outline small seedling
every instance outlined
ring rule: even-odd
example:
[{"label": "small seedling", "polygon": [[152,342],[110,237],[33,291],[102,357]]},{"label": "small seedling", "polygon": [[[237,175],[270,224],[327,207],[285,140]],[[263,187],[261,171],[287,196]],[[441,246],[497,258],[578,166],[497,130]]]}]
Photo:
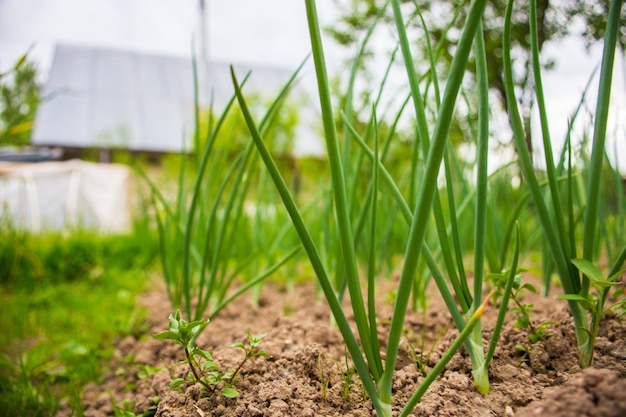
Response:
[{"label": "small seedling", "polygon": [[[578,302],[591,316],[591,326],[588,332],[592,346],[595,346],[595,340],[597,336],[601,319],[606,312],[612,309],[621,310],[623,311],[626,301],[623,297],[619,300],[619,296],[624,294],[621,290],[616,291],[618,299],[616,303],[606,308],[604,307],[609,293],[609,288],[622,286],[625,285],[617,280],[626,270],[614,271],[622,265],[618,262],[608,276],[604,274],[600,268],[595,264],[584,259],[572,259],[571,262],[588,280],[591,287],[595,290],[595,294],[588,290],[586,296],[578,294],[568,294],[557,296],[557,300],[565,300]],[[593,360],[593,352],[591,352],[590,361]]]},{"label": "small seedling", "polygon": [[325,374],[324,370],[325,363],[324,358],[325,358],[334,363],[343,381],[343,386],[341,392],[342,397],[345,401],[349,398],[353,385],[353,381],[356,371],[354,367],[350,365],[350,360],[349,353],[344,346],[344,350],[345,370],[340,362],[329,356],[322,354],[318,355],[317,363],[319,372],[319,376],[321,384],[321,392],[322,400],[326,402],[331,383],[334,374],[329,372]]},{"label": "small seedling", "polygon": [[406,350],[407,355],[416,365],[417,369],[423,376],[427,376],[427,366],[433,353],[435,347],[439,340],[448,329],[446,325],[437,335],[433,343],[428,352],[425,352],[425,326],[422,331],[421,340],[419,349],[415,349],[414,344],[411,340],[411,336],[409,330],[405,328],[404,332],[408,347]]},{"label": "small seedling", "polygon": [[337,360],[336,362],[337,368],[338,366],[339,371],[343,377],[343,386],[342,395],[344,399],[348,399],[351,391],[353,377],[357,374],[355,368],[350,366],[349,358],[349,354],[347,350],[344,345],[344,348],[345,372],[342,368],[341,364]]},{"label": "small seedling", "polygon": [[133,411],[135,407],[135,403],[127,399],[124,400],[120,403],[115,403],[115,401],[112,397],[111,399],[113,406],[114,417],[150,417],[155,415],[157,410],[158,405],[160,401],[160,397],[154,396],[152,399],[152,405],[145,411],[139,414],[138,414]]},{"label": "small seedling", "polygon": [[244,351],[244,358],[236,369],[229,369],[223,373],[220,366],[213,360],[213,352],[201,349],[195,345],[196,339],[209,322],[208,320],[198,320],[187,323],[181,316],[180,310],[174,315],[169,315],[169,329],[153,335],[154,338],[172,340],[183,347],[186,359],[181,363],[190,365],[190,371],[186,378],[174,378],[170,385],[170,389],[181,388],[183,384],[191,384],[198,383],[212,395],[219,389],[223,396],[229,398],[236,398],[239,394],[233,387],[236,377],[246,362],[253,357],[271,358],[271,355],[258,347],[265,334],[254,336],[248,331],[247,337],[248,344],[237,342],[230,346]]},{"label": "small seedling", "polygon": [[323,402],[326,402],[329,388],[330,384],[330,375],[326,375],[324,372],[324,368],[322,354],[321,352],[318,356],[317,363],[319,372],[319,376],[321,384],[321,397]]},{"label": "small seedling", "polygon": [[[536,294],[538,292],[534,285],[530,283],[522,283],[522,278],[521,273],[524,269],[518,269],[513,282],[510,298],[515,304],[515,307],[511,308],[510,311],[518,314],[514,327],[529,330],[528,339],[531,345],[527,346],[519,344],[515,347],[523,353],[522,362],[528,361],[531,346],[541,341],[548,339],[551,335],[547,330],[548,326],[557,323],[552,321],[545,321],[538,324],[533,322],[530,317],[530,313],[534,310],[534,304],[526,303],[522,301],[525,290]],[[496,301],[506,284],[508,270],[498,274],[492,274],[488,277],[493,280],[497,288],[496,293]]]}]

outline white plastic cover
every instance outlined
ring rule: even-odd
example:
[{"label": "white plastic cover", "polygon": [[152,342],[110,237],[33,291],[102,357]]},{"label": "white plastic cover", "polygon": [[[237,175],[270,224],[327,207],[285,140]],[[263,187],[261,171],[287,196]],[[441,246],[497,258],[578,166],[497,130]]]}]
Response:
[{"label": "white plastic cover", "polygon": [[14,227],[37,232],[44,230],[61,230],[68,227],[82,227],[110,233],[127,232],[130,227],[130,169],[124,165],[91,163],[78,160],[64,162],[45,162],[28,164],[16,163],[0,163],[0,216],[8,218]]}]

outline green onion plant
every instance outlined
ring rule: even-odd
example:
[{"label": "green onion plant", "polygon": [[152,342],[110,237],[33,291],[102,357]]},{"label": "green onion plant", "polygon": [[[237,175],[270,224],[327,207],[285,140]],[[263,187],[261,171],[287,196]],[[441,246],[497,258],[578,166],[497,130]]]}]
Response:
[{"label": "green onion plant", "polygon": [[[603,168],[606,157],[605,147],[613,67],[616,48],[616,40],[619,33],[622,0],[611,1],[605,34],[593,133],[591,140],[591,156],[583,166],[580,173],[574,172],[570,139],[566,143],[568,154],[565,187],[560,187],[551,144],[550,131],[544,100],[539,59],[536,0],[529,1],[529,19],[531,27],[531,48],[537,106],[539,110],[548,188],[543,188],[524,139],[525,135],[519,112],[512,79],[513,66],[510,52],[512,0],[507,5],[503,38],[505,81],[508,110],[520,166],[532,198],[549,252],[549,256],[559,278],[564,294],[557,298],[567,300],[572,314],[578,347],[580,365],[585,368],[592,364],[594,346],[609,290],[613,286],[626,257],[626,246],[623,238],[620,243],[608,239],[606,225],[612,222],[606,200],[601,197]],[[608,273],[602,273],[598,266],[601,256],[608,256]],[[582,184],[582,194],[574,187]],[[618,196],[623,193],[619,188],[615,191]],[[602,242],[608,243],[603,251]],[[623,212],[616,217],[623,217]]]},{"label": "green onion plant", "polygon": [[[188,321],[203,320],[208,313],[208,319],[212,319],[232,300],[264,280],[282,266],[300,250],[299,244],[285,250],[284,226],[277,225],[273,230],[277,234],[270,236],[269,220],[260,228],[261,207],[257,206],[254,215],[246,215],[246,204],[253,177],[257,179],[258,163],[252,142],[233,156],[231,149],[218,148],[215,143],[232,139],[224,126],[236,99],[232,97],[216,121],[209,111],[205,135],[202,135],[196,69],[194,62],[196,121],[194,140],[195,148],[190,158],[182,155],[174,203],[170,202],[165,194],[139,166],[138,171],[151,190],[160,238],[161,260],[167,291],[174,310],[181,310]],[[274,102],[270,105],[261,125],[262,132],[267,132],[276,121],[276,117],[296,77],[297,71]],[[250,246],[250,228],[256,239]],[[260,245],[270,240],[274,243],[260,249]],[[283,217],[278,215],[270,219],[279,222]],[[240,285],[233,289],[233,283],[240,279]],[[257,190],[263,186],[256,183]]]},{"label": "green onion plant", "polygon": [[[342,115],[344,129],[360,146],[357,168],[367,160],[371,166],[371,176],[367,178],[365,198],[360,203],[368,209],[355,210],[355,187],[359,171],[349,164],[355,157],[355,150],[346,151],[349,141],[344,140],[342,151],[332,107],[315,1],[307,0],[306,4],[327,152],[331,173],[331,195],[340,250],[340,266],[356,323],[356,332],[352,331],[341,303],[338,289],[321,257],[318,247],[268,148],[247,104],[235,72],[231,69],[238,101],[258,151],[271,176],[305,249],[364,388],[379,416],[390,416],[392,408],[392,381],[409,300],[416,280],[421,255],[434,278],[459,331],[459,335],[451,347],[419,386],[401,412],[402,417],[409,414],[426,390],[461,346],[466,345],[472,359],[477,386],[483,392],[488,391],[487,363],[493,354],[499,330],[495,332],[486,356],[483,349],[480,319],[490,296],[482,297],[482,272],[485,247],[485,222],[487,183],[486,166],[488,131],[488,111],[486,73],[481,32],[481,18],[486,2],[479,0],[472,3],[440,103],[437,108],[434,129],[429,132],[427,115],[413,63],[399,2],[391,1],[414,105],[418,131],[417,138],[423,153],[421,159],[413,155],[413,166],[409,180],[409,203],[381,160],[377,107],[374,103],[364,139],[355,129],[348,112]],[[446,225],[438,188],[438,179],[442,160],[450,171],[455,159],[445,152],[453,152],[448,145],[448,137],[461,84],[473,45],[479,58],[480,120],[478,132],[479,166],[477,182],[481,183],[476,198],[475,219],[477,231],[474,246],[476,268],[473,293],[469,290],[468,277],[462,271],[462,256],[458,224]],[[375,252],[380,240],[376,226],[386,222],[379,210],[379,199],[390,195],[395,207],[409,226],[404,242],[404,262],[395,296],[394,307],[383,360],[376,323],[375,297],[377,266]],[[432,214],[435,218],[437,235],[441,241],[439,250],[448,257],[446,264],[449,280],[445,279],[426,240]],[[362,291],[357,254],[358,247],[366,254],[366,291]],[[451,218],[457,216],[453,199],[448,195]],[[364,226],[369,232],[356,240],[356,230]],[[460,309],[448,287],[450,281],[460,302]],[[515,264],[519,254],[519,242],[515,249]],[[506,313],[507,303],[503,302],[500,309]],[[502,312],[499,322],[500,327],[505,317]]]}]

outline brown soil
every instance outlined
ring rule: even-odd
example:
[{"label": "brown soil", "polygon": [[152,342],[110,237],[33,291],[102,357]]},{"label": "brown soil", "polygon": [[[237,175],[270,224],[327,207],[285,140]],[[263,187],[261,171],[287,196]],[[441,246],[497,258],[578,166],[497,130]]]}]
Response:
[{"label": "brown soil", "polygon": [[[259,307],[252,307],[248,296],[241,297],[225,309],[206,329],[197,341],[200,347],[214,352],[214,359],[224,368],[236,367],[242,356],[242,351],[229,348],[234,341],[244,341],[248,329],[254,334],[268,333],[260,346],[272,355],[272,359],[255,358],[246,364],[235,387],[241,393],[237,399],[227,399],[218,395],[209,396],[197,386],[185,386],[184,392],[170,391],[171,374],[181,377],[188,373],[188,367],[179,363],[182,359],[181,348],[169,341],[159,341],[146,336],[140,340],[129,337],[119,341],[110,373],[98,384],[88,385],[84,391],[85,417],[114,416],[113,403],[130,405],[138,415],[148,410],[157,395],[160,399],[155,413],[159,417],[202,416],[374,416],[373,406],[364,397],[356,374],[346,388],[344,373],[346,368],[342,338],[332,322],[325,301],[317,296],[312,284],[302,286],[293,291],[287,291],[272,284],[265,284]],[[594,367],[583,371],[578,365],[571,318],[564,302],[528,294],[524,301],[536,304],[530,319],[535,323],[554,321],[548,328],[551,335],[547,340],[534,344],[526,361],[516,344],[529,345],[527,331],[514,328],[515,316],[510,312],[490,368],[491,394],[480,395],[473,385],[468,357],[464,347],[454,358],[413,411],[413,416],[551,416],[626,416],[626,323],[613,317],[606,317],[597,342]],[[418,356],[423,349],[427,372],[457,335],[443,303],[433,294],[427,314],[409,313],[406,320],[407,335]],[[409,352],[409,344],[404,339],[394,383],[395,416],[423,377]],[[147,293],[142,300],[149,312],[148,319],[153,333],[166,329],[170,306],[163,290]],[[381,318],[379,330],[384,336],[391,313],[391,305],[381,300],[378,310]],[[496,311],[492,306],[484,318],[484,335],[489,338]],[[162,370],[142,374],[143,365],[158,367]],[[58,417],[71,415],[69,407],[63,405]],[[378,290],[383,300],[387,290]]]}]

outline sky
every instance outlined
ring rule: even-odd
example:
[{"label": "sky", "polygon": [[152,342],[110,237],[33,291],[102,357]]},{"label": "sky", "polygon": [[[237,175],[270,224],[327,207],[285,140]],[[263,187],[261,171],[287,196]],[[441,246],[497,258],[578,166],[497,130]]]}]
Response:
[{"label": "sky", "polygon": [[[198,0],[0,0],[0,71],[6,70],[32,45],[30,56],[37,62],[44,77],[50,66],[55,43],[61,42],[90,46],[110,47],[150,53],[190,57],[193,39],[199,36]],[[225,62],[270,65],[294,70],[309,53],[310,48],[304,2],[293,0],[206,0],[207,16],[208,52],[210,59]],[[588,78],[601,56],[600,48],[595,48],[588,54],[579,39],[568,39],[557,44],[548,44],[543,51],[545,55],[556,59],[556,69],[544,75],[544,85],[551,122],[552,135],[557,148],[565,135],[568,117],[576,106]],[[625,125],[626,117],[626,98],[624,56],[616,62],[613,101],[617,110],[611,116],[612,129],[618,133],[609,138],[608,148],[626,149]],[[326,38],[325,45],[330,74],[340,69],[345,57],[344,52]],[[330,0],[317,1],[321,26],[330,25],[337,16],[337,11]],[[622,171],[626,173],[626,151],[618,152]],[[313,77],[311,69],[305,76]]]},{"label": "sky", "polygon": [[[198,0],[0,0],[0,68],[6,68],[33,44],[32,56],[39,61],[44,71],[50,66],[54,42],[67,42],[84,45],[113,47],[169,55],[190,56],[192,41],[199,33]],[[308,53],[309,45],[304,2],[289,0],[273,0],[266,2],[251,0],[206,0],[208,29],[208,48],[211,58],[227,61],[250,61],[254,63],[296,67]],[[320,2],[326,5],[319,8],[321,20],[333,14],[328,2]]]}]

